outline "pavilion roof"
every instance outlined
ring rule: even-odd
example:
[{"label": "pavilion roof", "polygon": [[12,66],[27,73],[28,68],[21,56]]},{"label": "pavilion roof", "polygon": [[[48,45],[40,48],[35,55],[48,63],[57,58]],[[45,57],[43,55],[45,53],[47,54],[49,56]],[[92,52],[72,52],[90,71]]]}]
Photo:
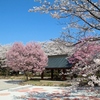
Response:
[{"label": "pavilion roof", "polygon": [[69,63],[67,59],[67,55],[51,55],[53,56],[48,56],[48,66],[45,68],[60,68],[58,69],[65,68],[71,68],[71,64]]}]

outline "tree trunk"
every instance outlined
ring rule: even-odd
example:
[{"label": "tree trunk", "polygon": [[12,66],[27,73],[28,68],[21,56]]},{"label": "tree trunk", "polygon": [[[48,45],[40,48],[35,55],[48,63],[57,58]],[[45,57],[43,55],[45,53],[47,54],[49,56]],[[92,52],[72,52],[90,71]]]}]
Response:
[{"label": "tree trunk", "polygon": [[44,77],[44,72],[42,72],[41,75],[41,79],[45,78]]},{"label": "tree trunk", "polygon": [[9,68],[7,66],[6,71],[6,77],[10,76],[9,75]]},{"label": "tree trunk", "polygon": [[26,70],[24,73],[26,78],[25,81],[28,81],[28,72]]}]

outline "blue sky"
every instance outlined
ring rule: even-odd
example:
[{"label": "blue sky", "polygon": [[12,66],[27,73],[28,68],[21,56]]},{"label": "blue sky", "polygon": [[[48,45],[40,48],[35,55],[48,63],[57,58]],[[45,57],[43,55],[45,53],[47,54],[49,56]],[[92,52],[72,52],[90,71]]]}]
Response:
[{"label": "blue sky", "polygon": [[62,26],[60,25],[58,25],[58,21],[57,19],[53,19],[49,14],[31,13],[27,11],[38,3],[34,2],[34,1],[35,0],[0,0],[0,44],[8,44],[16,42],[22,42],[26,44],[27,42],[34,41],[36,42],[41,41],[50,41],[48,40],[53,39],[59,37],[62,30]]}]

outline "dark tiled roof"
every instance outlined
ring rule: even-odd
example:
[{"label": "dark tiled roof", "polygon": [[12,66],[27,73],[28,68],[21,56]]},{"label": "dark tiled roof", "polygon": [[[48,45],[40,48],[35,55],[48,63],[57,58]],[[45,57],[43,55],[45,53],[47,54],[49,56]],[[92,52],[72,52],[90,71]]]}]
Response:
[{"label": "dark tiled roof", "polygon": [[66,59],[67,55],[54,55],[52,56],[48,56],[48,66],[45,68],[71,68],[71,64],[69,64],[67,58]]}]

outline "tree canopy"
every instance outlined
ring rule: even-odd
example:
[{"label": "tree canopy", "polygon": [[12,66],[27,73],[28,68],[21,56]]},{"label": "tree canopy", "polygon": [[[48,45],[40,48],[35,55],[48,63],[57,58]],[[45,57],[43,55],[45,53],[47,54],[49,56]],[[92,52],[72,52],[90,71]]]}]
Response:
[{"label": "tree canopy", "polygon": [[24,46],[22,43],[17,42],[19,43],[14,43],[13,45],[7,53],[6,57],[7,59],[7,63],[8,67],[9,67],[16,71],[21,71],[25,73],[27,77],[27,72],[30,72],[28,71],[35,73],[42,73],[42,71],[44,71],[46,66],[47,66],[48,59],[44,52],[39,44],[31,42],[32,43],[28,43]]},{"label": "tree canopy", "polygon": [[60,40],[66,41],[69,42],[74,42],[74,43],[78,41],[82,38],[90,36],[95,36],[99,37],[100,35],[99,33],[100,29],[100,4],[99,0],[52,0],[54,1],[48,0],[34,0],[40,2],[41,5],[39,6],[35,6],[31,9],[29,9],[29,12],[40,12],[48,14],[50,14],[53,18],[62,19],[62,18],[66,20],[65,21],[63,24],[65,25],[64,30],[62,33]]},{"label": "tree canopy", "polygon": [[73,73],[77,73],[75,74],[80,75],[87,77],[88,83],[90,85],[94,86],[94,84],[98,84],[100,87],[100,78],[98,75],[97,77],[97,72],[100,72],[100,46],[99,42],[95,42],[94,40],[94,42],[86,41],[84,41],[88,39],[82,39],[80,43],[76,45],[76,47],[75,51],[71,57],[69,57],[69,62],[74,64],[73,70],[72,68]]}]

